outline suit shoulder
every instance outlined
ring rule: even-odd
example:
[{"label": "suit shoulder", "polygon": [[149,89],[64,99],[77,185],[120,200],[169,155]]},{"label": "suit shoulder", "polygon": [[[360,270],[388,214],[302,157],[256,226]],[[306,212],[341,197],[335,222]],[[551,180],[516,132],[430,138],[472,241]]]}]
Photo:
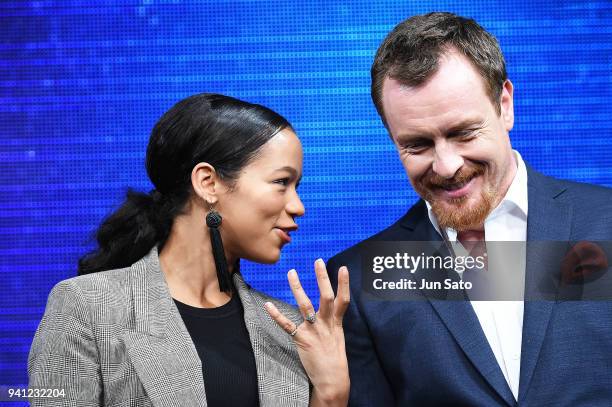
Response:
[{"label": "suit shoulder", "polygon": [[574,208],[574,215],[584,216],[588,219],[593,217],[596,214],[600,216],[609,217],[609,214],[612,210],[612,189],[604,186],[574,181],[557,179],[550,177],[546,177],[556,184],[557,192],[555,196],[556,200],[569,204]]},{"label": "suit shoulder", "polygon": [[358,242],[352,246],[334,255],[329,261],[333,263],[348,258],[353,257],[365,243],[377,241],[390,241],[407,240],[407,234],[417,224],[425,220],[429,222],[427,215],[425,204],[423,200],[419,200],[400,218],[386,228]]},{"label": "suit shoulder", "polygon": [[50,297],[70,295],[74,295],[88,302],[96,301],[100,297],[106,296],[109,293],[116,295],[126,290],[130,267],[116,269],[77,276],[60,281],[53,288],[51,292]]},{"label": "suit shoulder", "polygon": [[557,199],[568,204],[573,208],[572,217],[572,235],[575,239],[608,240],[612,239],[612,189],[597,185],[568,181],[564,181],[567,188]]},{"label": "suit shoulder", "polygon": [[[562,220],[570,223],[570,235],[573,240],[610,240],[612,227],[612,189],[603,186],[573,181],[557,179],[531,170],[528,180],[529,190],[529,201],[531,207],[532,201],[545,200],[552,198],[555,202],[566,206],[570,210],[571,218]],[[543,201],[548,205],[548,201]]]},{"label": "suit shoulder", "polygon": [[598,201],[602,201],[610,204],[612,199],[612,188],[594,184],[573,181],[565,180],[559,180],[559,182],[567,188],[564,194],[566,199],[569,198],[580,201],[589,201],[593,200]]},{"label": "suit shoulder", "polygon": [[550,194],[556,199],[569,202],[574,201],[586,201],[590,200],[601,201],[609,201],[612,196],[612,188],[594,184],[556,178],[542,173],[528,166],[528,176],[529,192],[537,195],[543,190],[545,194]]}]

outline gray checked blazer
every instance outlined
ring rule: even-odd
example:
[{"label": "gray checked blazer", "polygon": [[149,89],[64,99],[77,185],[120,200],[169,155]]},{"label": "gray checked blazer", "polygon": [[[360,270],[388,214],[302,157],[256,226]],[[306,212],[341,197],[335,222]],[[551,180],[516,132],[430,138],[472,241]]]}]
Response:
[{"label": "gray checked blazer", "polygon": [[[171,297],[159,264],[157,249],[153,248],[147,256],[127,268],[100,272],[64,280],[54,287],[49,297],[45,313],[35,335],[28,361],[29,387],[65,389],[65,397],[54,399],[31,399],[31,406],[165,406],[182,407],[207,405],[201,362],[193,342]],[[301,364],[291,337],[276,325],[264,309],[263,303],[270,300],[287,316],[298,324],[303,319],[294,307],[265,295],[249,287],[239,274],[234,274],[234,283],[244,309],[244,318],[254,353],[257,373],[260,406],[305,406],[309,404],[310,387],[308,378]]]}]

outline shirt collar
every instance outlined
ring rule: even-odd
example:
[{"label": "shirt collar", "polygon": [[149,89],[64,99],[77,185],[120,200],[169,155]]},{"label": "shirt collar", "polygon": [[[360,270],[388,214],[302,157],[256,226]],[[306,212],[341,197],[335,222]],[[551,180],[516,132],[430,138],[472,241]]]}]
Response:
[{"label": "shirt collar", "polygon": [[[511,184],[503,199],[493,211],[485,218],[485,223],[499,216],[513,214],[520,217],[525,220],[527,219],[528,207],[528,197],[527,174],[526,166],[519,152],[513,149],[513,151],[517,164],[517,171]],[[447,228],[442,234],[436,218],[429,202],[425,201],[427,207],[429,220],[437,231],[442,237],[451,241],[456,241],[457,232],[451,228]]]}]

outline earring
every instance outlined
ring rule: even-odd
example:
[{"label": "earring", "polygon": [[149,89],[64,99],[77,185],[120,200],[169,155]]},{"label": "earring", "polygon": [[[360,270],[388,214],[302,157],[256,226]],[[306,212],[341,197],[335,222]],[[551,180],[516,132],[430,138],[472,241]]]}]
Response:
[{"label": "earring", "polygon": [[227,268],[227,262],[219,229],[222,222],[222,216],[212,208],[211,209],[206,216],[206,223],[209,229],[213,254],[220,290],[223,292],[232,293],[232,283],[230,275]]},{"label": "earring", "polygon": [[222,219],[221,215],[216,211],[213,208],[206,216],[206,223],[209,228],[217,228],[221,225]]}]

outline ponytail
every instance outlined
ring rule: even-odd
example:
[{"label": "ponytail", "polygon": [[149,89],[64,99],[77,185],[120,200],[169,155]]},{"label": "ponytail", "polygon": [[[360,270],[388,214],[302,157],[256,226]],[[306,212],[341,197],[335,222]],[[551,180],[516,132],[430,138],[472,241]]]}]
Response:
[{"label": "ponytail", "polygon": [[98,244],[98,248],[84,256],[78,261],[78,274],[82,275],[100,271],[126,267],[132,264],[144,256],[157,244],[166,240],[170,230],[171,220],[164,222],[162,195],[154,189],[149,195],[129,189],[125,201],[120,208],[103,221],[96,233],[95,237]]}]

